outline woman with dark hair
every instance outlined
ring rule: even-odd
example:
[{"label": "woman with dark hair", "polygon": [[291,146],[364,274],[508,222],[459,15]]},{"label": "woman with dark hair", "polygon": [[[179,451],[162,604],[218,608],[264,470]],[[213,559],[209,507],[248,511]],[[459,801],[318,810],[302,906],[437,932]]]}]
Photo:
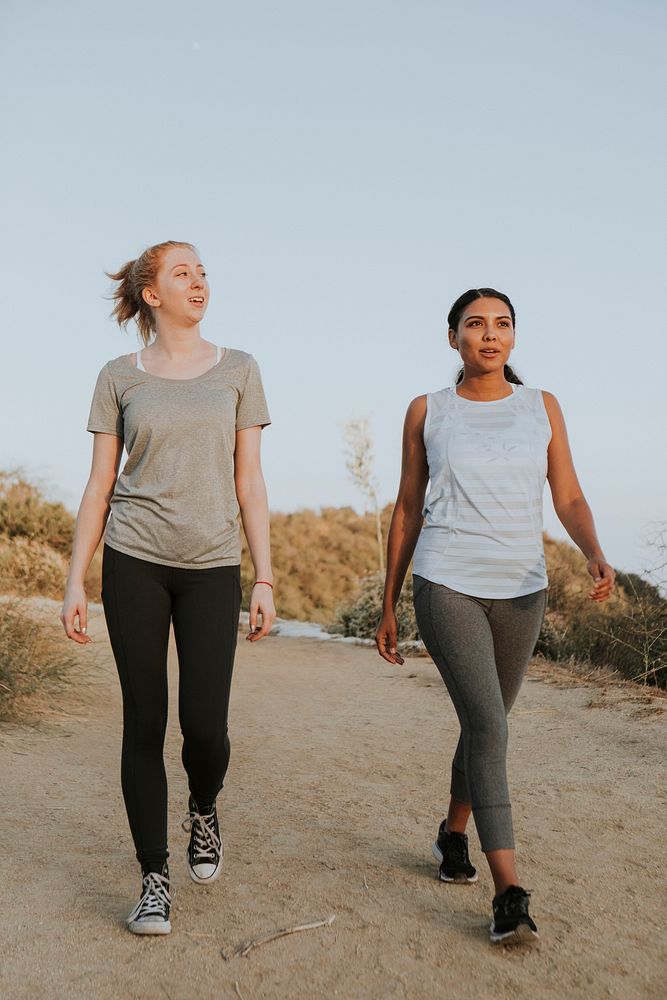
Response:
[{"label": "woman with dark hair", "polygon": [[380,655],[390,663],[404,663],[397,651],[396,603],[413,554],[413,597],[419,632],[447,687],[462,729],[452,764],[449,808],[433,847],[443,882],[470,883],[478,878],[469,858],[466,827],[471,811],[495,884],[490,938],[493,943],[531,942],[539,936],[528,908],[529,893],[520,885],[515,864],[514,839],[506,772],[507,714],[516,698],[541,628],[547,604],[547,580],[543,543],[542,503],[545,478],[549,481],[557,516],[585,557],[594,583],[588,597],[598,603],[609,598],[615,574],[603,555],[590,510],[576,476],[560,406],[553,394],[523,385],[507,362],[515,343],[515,311],[507,295],[490,288],[470,289],[455,302],[448,317],[449,345],[460,354],[463,364],[455,385],[414,399],[408,407],[404,427],[401,481],[389,534],[383,615],[375,637]]},{"label": "woman with dark hair", "polygon": [[[98,374],[86,429],[94,434],[92,469],[78,513],[70,569],[60,617],[68,637],[80,644],[91,641],[87,634],[87,600],[83,580],[111,513],[103,547],[102,601],[123,695],[122,789],[142,879],[140,898],[127,919],[129,930],[138,934],[166,934],[171,930],[167,835],[167,785],[163,756],[167,711],[167,651],[172,621],[179,661],[179,719],[183,737],[182,758],[189,782],[187,867],[192,880],[205,886],[217,879],[224,854],[215,803],[229,764],[228,709],[241,600],[239,511],[256,573],[250,600],[250,641],[257,641],[268,633],[274,619],[267,496],[260,461],[260,430],[270,422],[259,369],[251,354],[203,341],[199,328],[210,298],[206,273],[194,245],[170,241],[152,246],[111,276],[116,283],[114,315],[121,326],[135,319],[145,349],[110,360]],[[124,445],[128,459],[118,475]]]}]

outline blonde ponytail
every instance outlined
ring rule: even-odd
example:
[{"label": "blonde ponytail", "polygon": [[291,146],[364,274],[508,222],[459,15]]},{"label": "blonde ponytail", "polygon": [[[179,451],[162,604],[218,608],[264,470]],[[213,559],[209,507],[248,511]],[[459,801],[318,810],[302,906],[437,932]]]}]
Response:
[{"label": "blonde ponytail", "polygon": [[111,294],[115,304],[111,314],[120,326],[126,327],[133,318],[138,326],[140,336],[145,347],[149,344],[156,329],[156,325],[153,310],[145,301],[142,294],[144,288],[154,283],[164,252],[173,247],[187,247],[196,252],[196,248],[190,243],[179,241],[166,241],[147,248],[137,259],[129,261],[116,272],[105,272],[117,285]]}]

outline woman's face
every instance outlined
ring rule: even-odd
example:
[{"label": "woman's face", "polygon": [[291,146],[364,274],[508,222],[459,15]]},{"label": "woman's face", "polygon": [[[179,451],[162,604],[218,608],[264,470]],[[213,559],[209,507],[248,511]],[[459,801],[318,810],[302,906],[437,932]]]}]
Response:
[{"label": "woman's face", "polygon": [[515,334],[509,307],[500,298],[479,298],[467,306],[461,317],[456,331],[450,329],[448,333],[450,345],[460,353],[462,360],[469,374],[483,374],[498,371],[502,371],[514,346]]},{"label": "woman's face", "polygon": [[143,297],[150,306],[159,310],[162,315],[182,325],[196,325],[204,316],[209,301],[209,288],[204,267],[196,253],[188,247],[171,247],[163,253],[158,271],[154,283],[143,290]]}]

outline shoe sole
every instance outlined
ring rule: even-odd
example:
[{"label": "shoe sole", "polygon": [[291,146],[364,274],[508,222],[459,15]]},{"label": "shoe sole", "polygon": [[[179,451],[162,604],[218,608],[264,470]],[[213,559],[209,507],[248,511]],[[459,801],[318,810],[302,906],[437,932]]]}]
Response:
[{"label": "shoe sole", "polygon": [[220,860],[216,871],[211,875],[205,878],[202,878],[196,874],[190,864],[189,857],[186,851],[186,863],[191,879],[196,883],[202,885],[210,884],[218,879],[222,870],[223,855],[221,854]]},{"label": "shoe sole", "polygon": [[155,923],[148,924],[140,922],[131,922],[128,926],[128,930],[132,933],[138,935],[164,935],[171,932],[171,925],[170,920],[159,924]]},{"label": "shoe sole", "polygon": [[[475,882],[479,879],[477,871],[473,877],[467,877],[463,872],[453,878],[446,876],[439,872],[439,877],[441,881],[452,884],[470,884]],[[432,846],[432,852],[435,859],[441,864],[443,860],[443,854],[436,841]]]},{"label": "shoe sole", "polygon": [[493,944],[515,945],[524,944],[532,944],[539,940],[539,934],[533,930],[525,923],[519,924],[515,930],[499,934],[494,933],[492,922],[490,929],[490,939]]}]

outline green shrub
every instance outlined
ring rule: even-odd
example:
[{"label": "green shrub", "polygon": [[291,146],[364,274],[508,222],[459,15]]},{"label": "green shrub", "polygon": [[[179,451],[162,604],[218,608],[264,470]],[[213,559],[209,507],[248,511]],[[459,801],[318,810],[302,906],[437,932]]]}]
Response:
[{"label": "green shrub", "polygon": [[[351,601],[342,603],[337,610],[330,630],[346,636],[374,639],[376,631],[381,619],[384,578],[379,572],[368,575],[361,580],[358,591]],[[412,599],[412,590],[411,583],[406,581],[401,592],[396,608],[396,612],[399,646],[417,642],[419,637]]]}]

